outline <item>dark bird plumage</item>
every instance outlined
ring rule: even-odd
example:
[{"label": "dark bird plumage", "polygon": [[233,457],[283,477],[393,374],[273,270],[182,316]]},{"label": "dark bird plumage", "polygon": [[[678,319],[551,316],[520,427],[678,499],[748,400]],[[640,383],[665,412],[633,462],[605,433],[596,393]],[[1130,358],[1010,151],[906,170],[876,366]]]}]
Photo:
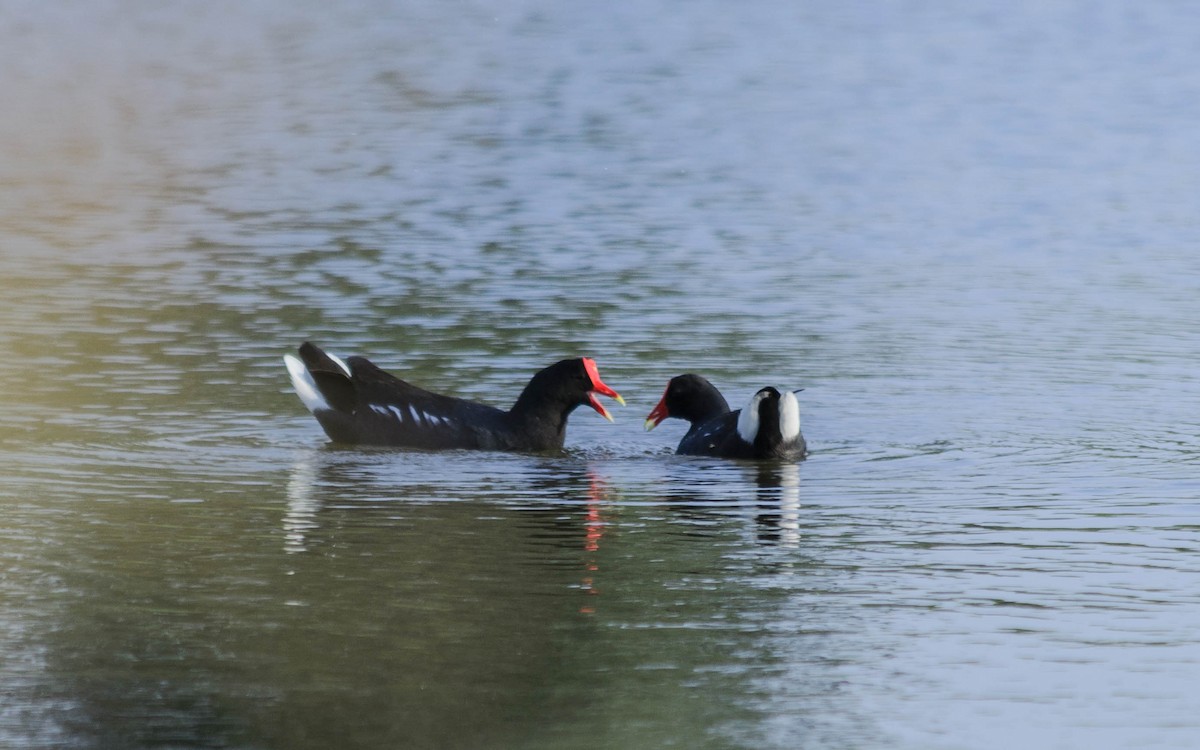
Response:
[{"label": "dark bird plumage", "polygon": [[477,449],[534,452],[562,449],[568,416],[580,405],[587,405],[611,421],[611,416],[595,397],[599,393],[625,403],[621,397],[601,381],[594,361],[588,358],[565,359],[536,373],[508,411],[482,404],[424,390],[382,370],[363,357],[350,357],[344,361],[307,342],[299,348],[299,358],[286,354],[284,360],[297,393],[333,442],[435,449]]},{"label": "dark bird plumage", "polygon": [[806,442],[800,431],[799,404],[793,392],[767,387],[760,389],[743,409],[731,411],[719,390],[703,377],[689,373],[671,379],[660,401],[646,418],[646,429],[650,430],[667,418],[680,418],[690,423],[690,428],[677,447],[676,454],[713,456],[726,458],[796,460],[806,456]]}]

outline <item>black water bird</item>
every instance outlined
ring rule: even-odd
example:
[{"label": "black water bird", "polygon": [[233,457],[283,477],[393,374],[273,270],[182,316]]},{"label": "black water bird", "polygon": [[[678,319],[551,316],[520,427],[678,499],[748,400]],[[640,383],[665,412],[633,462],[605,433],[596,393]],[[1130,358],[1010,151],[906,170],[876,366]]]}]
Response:
[{"label": "black water bird", "polygon": [[536,373],[508,411],[475,402],[427,391],[385,372],[362,356],[343,360],[307,342],[299,347],[298,356],[283,356],[295,390],[333,442],[433,449],[474,449],[529,452],[553,451],[562,449],[568,417],[578,406],[587,405],[612,422],[612,416],[596,397],[601,394],[624,404],[622,396],[601,381],[595,361],[587,357],[563,360]]},{"label": "black water bird", "polygon": [[690,373],[671,378],[662,398],[646,418],[645,427],[649,431],[668,418],[680,418],[692,425],[675,450],[677,454],[746,459],[798,460],[807,454],[806,442],[800,430],[799,404],[794,391],[782,391],[770,386],[760,389],[743,409],[731,411],[719,390],[703,377]]}]

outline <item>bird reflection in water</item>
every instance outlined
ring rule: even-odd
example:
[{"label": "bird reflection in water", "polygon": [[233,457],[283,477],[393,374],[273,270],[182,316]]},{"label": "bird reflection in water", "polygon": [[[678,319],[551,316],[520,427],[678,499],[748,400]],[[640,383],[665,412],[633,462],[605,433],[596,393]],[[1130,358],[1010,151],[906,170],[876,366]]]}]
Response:
[{"label": "bird reflection in water", "polygon": [[[544,463],[539,458],[534,466],[545,470],[539,473],[531,471],[525,489],[537,497],[557,497],[573,509],[569,516],[564,516],[562,504],[538,502],[512,510],[525,523],[532,522],[529,532],[530,538],[540,544],[552,543],[569,559],[582,561],[582,571],[574,575],[572,587],[581,590],[587,598],[577,609],[581,614],[594,615],[599,594],[600,552],[610,520],[611,508],[615,492],[602,474],[590,465],[565,465],[556,461]],[[294,555],[311,551],[320,543],[321,517],[330,487],[343,483],[360,484],[361,479],[353,476],[355,461],[349,461],[349,473],[346,463],[338,459],[340,451],[319,450],[300,456],[293,465],[287,484],[287,505],[282,518],[283,546],[285,553]]]},{"label": "bird reflection in water", "polygon": [[[581,588],[588,596],[597,596],[601,593],[595,584],[595,577],[599,570],[597,555],[600,549],[600,543],[604,535],[606,522],[602,514],[602,508],[606,502],[609,492],[606,483],[590,466],[588,470],[588,494],[585,521],[585,534],[584,549],[587,554],[585,561],[585,576],[581,582]],[[595,614],[596,608],[593,603],[584,603],[578,611],[582,614]]]},{"label": "bird reflection in water", "polygon": [[798,547],[800,542],[800,466],[796,463],[762,464],[757,467],[756,480],[756,501],[758,510],[756,518],[758,528],[757,537],[759,541],[785,547]]},{"label": "bird reflection in water", "polygon": [[282,523],[284,534],[284,551],[290,554],[301,553],[307,550],[306,540],[309,534],[318,528],[317,514],[322,504],[313,491],[318,478],[313,455],[307,454],[296,462],[291,471],[287,487],[287,506]]}]

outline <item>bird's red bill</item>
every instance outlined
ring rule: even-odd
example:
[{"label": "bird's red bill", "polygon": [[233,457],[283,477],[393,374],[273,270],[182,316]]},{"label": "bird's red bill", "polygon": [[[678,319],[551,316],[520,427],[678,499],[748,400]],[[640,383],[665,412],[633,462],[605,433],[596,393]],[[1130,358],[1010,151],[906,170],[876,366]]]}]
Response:
[{"label": "bird's red bill", "polygon": [[669,417],[669,413],[667,405],[667,397],[665,391],[663,397],[648,415],[645,422],[645,428],[647,431],[651,430],[667,418]]},{"label": "bird's red bill", "polygon": [[613,418],[606,408],[596,398],[597,394],[612,398],[624,406],[624,399],[614,390],[601,381],[596,363],[593,359],[586,357],[582,359],[585,370],[591,382],[592,389],[588,394],[588,405],[611,422]]}]

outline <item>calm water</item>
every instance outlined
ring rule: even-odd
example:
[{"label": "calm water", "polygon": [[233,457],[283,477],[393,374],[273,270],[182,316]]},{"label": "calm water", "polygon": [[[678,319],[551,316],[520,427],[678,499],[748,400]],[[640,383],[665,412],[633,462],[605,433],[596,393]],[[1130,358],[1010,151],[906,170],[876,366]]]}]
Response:
[{"label": "calm water", "polygon": [[[544,2],[155,4],[113,1],[5,4],[0,10],[0,383],[0,746],[26,748],[1193,748],[1200,744],[1200,499],[1196,320],[1200,320],[1200,33],[1200,12],[1181,6],[1019,1],[1000,10],[927,2],[844,4],[642,2],[621,7]],[[306,338],[343,354],[363,353],[419,383],[504,406],[533,371],[564,356],[590,354],[629,403],[612,426],[583,409],[574,416],[564,457],[332,449],[288,387],[280,356]],[[703,371],[739,404],[768,382],[800,388],[811,458],[797,466],[760,467],[671,456],[684,425],[640,431],[669,376]]]}]

